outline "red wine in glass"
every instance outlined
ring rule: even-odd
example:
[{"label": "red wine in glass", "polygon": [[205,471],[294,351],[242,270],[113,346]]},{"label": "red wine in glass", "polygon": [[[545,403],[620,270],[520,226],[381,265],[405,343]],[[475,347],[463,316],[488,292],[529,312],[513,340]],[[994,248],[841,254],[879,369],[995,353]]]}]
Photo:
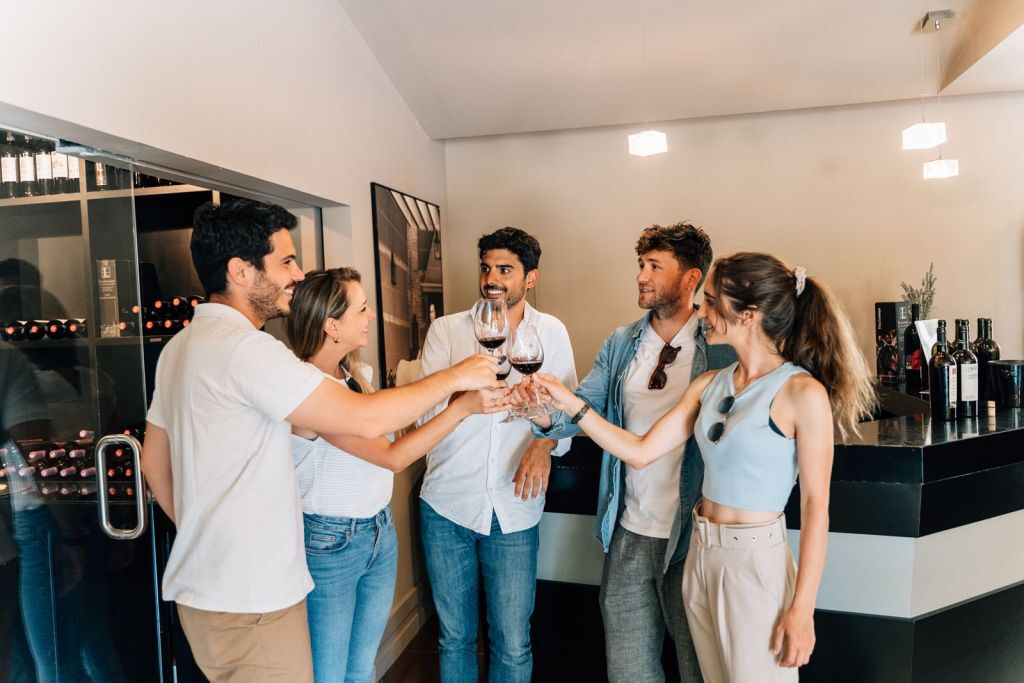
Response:
[{"label": "red wine in glass", "polygon": [[543,361],[536,361],[516,362],[512,361],[512,366],[523,375],[531,375],[540,370],[543,363]]},{"label": "red wine in glass", "polygon": [[493,351],[503,345],[506,341],[506,337],[500,336],[495,337],[487,337],[478,339],[479,344],[489,351]]}]

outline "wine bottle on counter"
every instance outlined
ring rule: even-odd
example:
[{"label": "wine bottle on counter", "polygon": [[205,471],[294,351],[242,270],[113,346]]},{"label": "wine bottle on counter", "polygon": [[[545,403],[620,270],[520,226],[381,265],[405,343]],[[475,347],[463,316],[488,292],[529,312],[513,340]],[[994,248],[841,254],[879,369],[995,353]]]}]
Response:
[{"label": "wine bottle on counter", "polygon": [[25,143],[18,157],[19,187],[19,196],[26,197],[36,196],[37,190],[35,172],[35,161],[34,156],[31,151],[31,140],[29,136],[25,136]]},{"label": "wine bottle on counter", "polygon": [[959,335],[959,330],[962,324],[969,321],[963,319],[954,319],[954,333],[953,337],[949,342],[949,350],[951,354],[958,349],[960,344]]},{"label": "wine bottle on counter", "polygon": [[992,394],[987,365],[991,361],[1000,359],[1000,347],[992,337],[992,318],[978,318],[978,338],[975,342],[973,350],[978,360],[979,372],[979,398],[982,402],[981,407],[987,410],[988,402],[992,400]]},{"label": "wine bottle on counter", "polygon": [[972,418],[978,416],[979,384],[979,367],[977,357],[969,350],[969,320],[961,320],[957,330],[957,346],[951,353],[957,365],[957,418]]},{"label": "wine bottle on counter", "polygon": [[949,352],[945,322],[940,320],[937,331],[937,338],[929,364],[930,370],[930,394],[931,410],[933,418],[939,420],[955,420],[957,416],[958,382],[956,361]]},{"label": "wine bottle on counter", "polygon": [[911,320],[904,333],[904,351],[907,394],[916,395],[921,392],[924,384],[924,356],[919,334],[916,327],[916,323],[920,316],[920,304],[911,304]]},{"label": "wine bottle on counter", "polygon": [[19,190],[18,179],[18,160],[14,134],[7,130],[3,137],[2,151],[0,149],[0,198],[12,198],[18,196]]}]

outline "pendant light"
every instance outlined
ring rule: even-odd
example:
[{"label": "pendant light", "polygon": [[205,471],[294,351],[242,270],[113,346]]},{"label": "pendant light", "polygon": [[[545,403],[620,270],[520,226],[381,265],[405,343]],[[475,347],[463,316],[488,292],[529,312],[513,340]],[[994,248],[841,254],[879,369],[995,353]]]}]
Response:
[{"label": "pendant light", "polygon": [[[949,10],[928,12],[923,20],[920,32],[920,67],[921,89],[921,122],[912,125],[902,131],[902,146],[903,150],[931,149],[947,141],[945,123],[940,121],[934,122],[927,122],[925,115],[925,105],[926,93],[924,79],[924,32],[933,26],[935,31],[939,31],[941,27],[941,19],[952,18],[953,12]],[[938,68],[937,68],[936,91],[938,97],[939,84]]]},{"label": "pendant light", "polygon": [[[629,134],[628,139],[628,149],[630,155],[643,157],[668,152],[666,133],[652,129],[648,129],[639,133]],[[644,2],[641,1],[641,32],[642,54],[642,70],[641,75],[642,95],[647,116],[650,112],[647,88],[647,67]]]}]

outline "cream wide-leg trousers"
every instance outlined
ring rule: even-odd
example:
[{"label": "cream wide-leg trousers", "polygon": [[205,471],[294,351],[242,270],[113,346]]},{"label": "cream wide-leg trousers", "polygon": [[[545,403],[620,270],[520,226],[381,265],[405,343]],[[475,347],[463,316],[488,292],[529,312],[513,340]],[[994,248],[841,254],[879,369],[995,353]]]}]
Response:
[{"label": "cream wide-leg trousers", "polygon": [[771,640],[777,620],[793,599],[796,575],[796,565],[787,541],[784,514],[772,522],[752,525],[720,525],[700,516],[695,508],[693,531],[684,570],[682,591],[687,619],[705,683],[764,683],[798,681],[798,668],[781,668],[771,650]]}]

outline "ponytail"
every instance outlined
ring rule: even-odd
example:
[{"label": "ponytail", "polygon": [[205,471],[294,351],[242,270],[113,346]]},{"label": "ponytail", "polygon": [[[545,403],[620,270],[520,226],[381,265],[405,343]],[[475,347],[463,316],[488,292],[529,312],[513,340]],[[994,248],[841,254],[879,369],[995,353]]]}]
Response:
[{"label": "ponytail", "polygon": [[833,295],[815,279],[807,277],[802,294],[795,296],[795,314],[792,326],[779,345],[779,350],[785,359],[806,369],[826,387],[836,424],[843,438],[856,432],[859,420],[870,415],[877,401],[869,367],[856,342],[850,321]]},{"label": "ponytail", "polygon": [[[835,423],[842,437],[855,433],[860,420],[870,415],[877,400],[868,364],[857,345],[850,322],[840,304],[824,285],[814,278],[807,277],[802,268],[791,269],[772,255],[746,252],[731,255],[717,261],[711,274],[719,294],[715,309],[728,320],[734,320],[738,311],[754,308],[761,313],[763,330],[783,358],[807,370],[825,387],[829,397]],[[726,301],[730,301],[733,311],[725,310]]]}]

